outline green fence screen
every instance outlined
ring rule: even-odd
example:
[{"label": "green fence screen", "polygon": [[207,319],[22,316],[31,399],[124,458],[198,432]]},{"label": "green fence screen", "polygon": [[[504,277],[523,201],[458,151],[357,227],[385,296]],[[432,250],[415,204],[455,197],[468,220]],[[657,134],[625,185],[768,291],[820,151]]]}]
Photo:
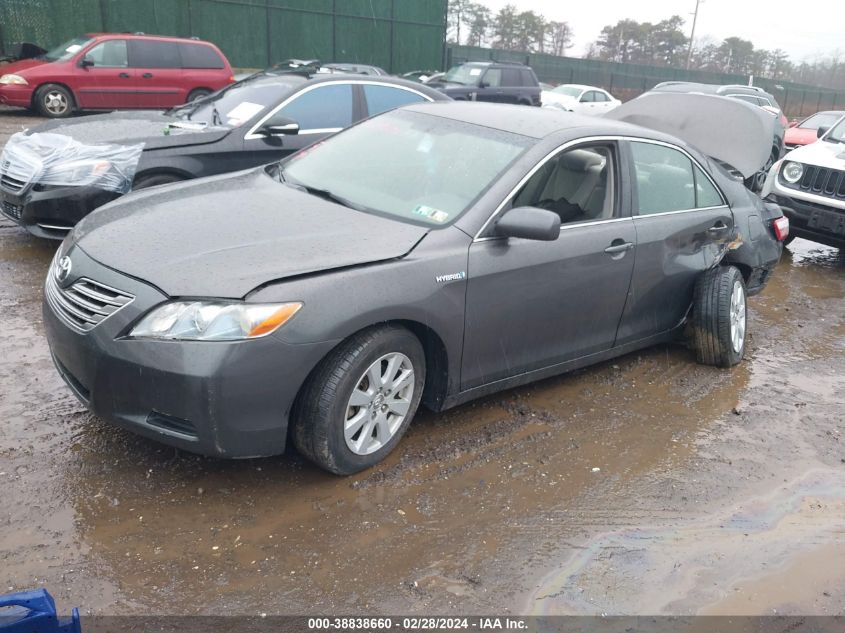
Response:
[{"label": "green fence screen", "polygon": [[140,32],[165,35],[196,36],[215,43],[223,50],[235,68],[260,68],[288,58],[302,58],[375,64],[395,73],[418,69],[440,68],[444,62],[445,17],[447,0],[0,0],[0,48],[7,52],[14,43],[29,41],[48,49],[84,32]]},{"label": "green fence screen", "polygon": [[[594,60],[463,46],[449,45],[447,52],[447,65],[470,61],[495,60],[520,62],[531,66],[541,81],[553,83],[576,83],[600,86],[610,91],[619,98],[626,100],[641,94],[660,82],[673,80],[715,84],[748,84],[748,77],[743,75],[722,74],[703,71]],[[759,78],[753,83],[774,95],[787,115],[795,117],[805,116],[824,109],[845,109],[845,92],[839,92],[818,87]]]}]

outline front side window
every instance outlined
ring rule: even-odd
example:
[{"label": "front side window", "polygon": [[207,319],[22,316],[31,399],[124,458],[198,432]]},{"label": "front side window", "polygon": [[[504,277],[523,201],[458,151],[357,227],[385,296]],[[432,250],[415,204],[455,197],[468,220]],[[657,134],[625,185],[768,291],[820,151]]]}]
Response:
[{"label": "front side window", "polygon": [[813,130],[817,130],[821,127],[832,127],[839,119],[843,117],[843,113],[819,113],[810,117],[800,124],[799,128]]},{"label": "front side window", "polygon": [[631,146],[636,175],[636,181],[639,204],[639,214],[644,215],[696,208],[695,195],[695,184],[692,161],[680,151],[665,146],[650,143],[632,142]]},{"label": "front side window", "polygon": [[404,89],[383,85],[365,85],[362,86],[367,105],[368,113],[371,116],[405,105],[413,103],[418,103],[426,100],[422,95]]},{"label": "front side window", "polygon": [[281,115],[299,123],[301,132],[311,130],[338,129],[347,127],[352,124],[353,110],[353,93],[351,84],[340,84],[323,86],[310,90],[297,97],[280,111]]},{"label": "front side window", "polygon": [[281,177],[287,184],[328,191],[360,210],[411,223],[429,226],[444,226],[459,218],[536,139],[431,115],[400,109],[366,121],[295,155],[282,165]]},{"label": "front side window", "polygon": [[615,203],[613,170],[614,166],[613,151],[610,146],[589,146],[563,151],[556,157],[546,162],[525,184],[514,197],[512,203],[514,207],[531,206],[553,211],[560,216],[562,224],[608,219],[614,216]]},{"label": "front side window", "polygon": [[595,101],[595,95],[596,95],[595,91],[587,91],[582,97],[580,101],[583,102],[591,103]]},{"label": "front side window", "polygon": [[498,87],[501,85],[502,77],[502,69],[489,69],[484,75],[483,79],[483,83],[485,87]]},{"label": "front side window", "polygon": [[128,67],[127,54],[127,44],[125,40],[107,40],[93,47],[85,54],[85,58],[93,62],[95,67],[118,68]]}]

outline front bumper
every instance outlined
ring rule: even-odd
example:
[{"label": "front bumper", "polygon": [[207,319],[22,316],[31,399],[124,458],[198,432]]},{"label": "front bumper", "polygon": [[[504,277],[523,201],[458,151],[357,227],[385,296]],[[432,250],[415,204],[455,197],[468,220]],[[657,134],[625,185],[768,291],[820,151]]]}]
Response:
[{"label": "front bumper", "polygon": [[845,200],[829,199],[823,196],[798,192],[783,186],[776,180],[768,199],[778,204],[790,221],[790,234],[837,248],[845,248]]},{"label": "front bumper", "polygon": [[133,301],[84,334],[68,324],[44,299],[43,314],[46,334],[57,369],[77,397],[96,415],[143,436],[192,452],[230,458],[276,455],[284,451],[289,415],[294,399],[309,372],[336,343],[328,342],[300,345],[289,344],[273,336],[242,342],[205,342],[161,341],[126,338],[125,334],[146,311],[169,298],[153,287],[100,265],[77,248],[71,250],[72,274],[66,285],[83,276],[133,295]]},{"label": "front bumper", "polygon": [[80,187],[47,187],[36,185],[25,188],[20,192],[12,192],[0,187],[0,213],[22,226],[38,237],[53,239],[63,239],[69,230],[78,222],[95,209],[119,197],[119,193],[88,186]]},{"label": "front bumper", "polygon": [[15,84],[5,84],[0,86],[0,104],[28,108],[32,105],[33,89],[32,85],[23,86]]}]

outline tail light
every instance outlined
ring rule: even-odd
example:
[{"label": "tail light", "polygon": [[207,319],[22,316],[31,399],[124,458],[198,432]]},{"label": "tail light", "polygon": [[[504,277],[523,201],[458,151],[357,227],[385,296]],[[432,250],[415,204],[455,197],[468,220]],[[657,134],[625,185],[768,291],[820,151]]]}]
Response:
[{"label": "tail light", "polygon": [[782,216],[777,218],[773,221],[773,226],[775,234],[776,239],[781,242],[785,240],[789,235],[789,220],[786,216]]}]

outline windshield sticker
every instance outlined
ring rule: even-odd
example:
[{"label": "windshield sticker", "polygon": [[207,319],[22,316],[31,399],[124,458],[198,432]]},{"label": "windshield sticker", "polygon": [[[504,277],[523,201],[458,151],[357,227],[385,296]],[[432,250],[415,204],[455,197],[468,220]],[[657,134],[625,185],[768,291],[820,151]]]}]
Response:
[{"label": "windshield sticker", "polygon": [[237,126],[242,124],[264,109],[263,105],[250,102],[243,102],[228,112],[226,116],[228,120],[229,125]]},{"label": "windshield sticker", "polygon": [[424,205],[418,205],[412,212],[413,214],[422,216],[438,223],[443,223],[447,221],[449,217],[449,214],[443,211]]},{"label": "windshield sticker", "polygon": [[430,134],[426,134],[420,141],[417,146],[417,151],[423,153],[429,153],[432,148],[434,144],[434,137]]},{"label": "windshield sticker", "polygon": [[65,51],[66,53],[73,54],[81,50],[82,46],[82,45],[77,44],[73,44],[73,45],[67,47]]},{"label": "windshield sticker", "polygon": [[483,69],[477,68],[472,68],[474,69],[470,69],[470,76],[477,76],[481,74],[482,70]]}]

